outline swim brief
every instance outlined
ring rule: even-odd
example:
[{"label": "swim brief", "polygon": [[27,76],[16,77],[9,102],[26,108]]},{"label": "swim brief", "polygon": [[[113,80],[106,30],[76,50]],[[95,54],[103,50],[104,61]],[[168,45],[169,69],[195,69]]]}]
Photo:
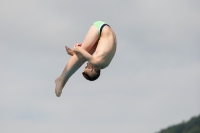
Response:
[{"label": "swim brief", "polygon": [[97,27],[99,35],[101,35],[102,30],[104,26],[108,26],[111,27],[109,25],[102,21],[97,21],[92,24],[96,27]]}]

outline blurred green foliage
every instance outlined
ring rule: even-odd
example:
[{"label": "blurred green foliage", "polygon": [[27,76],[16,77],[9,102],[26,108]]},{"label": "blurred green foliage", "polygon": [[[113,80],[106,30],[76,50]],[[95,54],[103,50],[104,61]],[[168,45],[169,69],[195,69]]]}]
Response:
[{"label": "blurred green foliage", "polygon": [[188,122],[183,122],[179,124],[171,126],[165,129],[163,129],[160,131],[156,133],[200,133],[200,114],[199,116],[191,118]]}]

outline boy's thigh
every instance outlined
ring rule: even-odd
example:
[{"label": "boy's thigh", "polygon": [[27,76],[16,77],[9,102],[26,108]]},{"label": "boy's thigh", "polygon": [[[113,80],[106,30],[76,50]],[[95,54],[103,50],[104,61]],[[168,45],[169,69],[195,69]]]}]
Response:
[{"label": "boy's thigh", "polygon": [[93,25],[92,25],[89,30],[88,33],[87,33],[85,38],[83,42],[81,47],[87,51],[90,52],[92,50],[94,50],[94,48],[97,43],[99,38],[98,29]]}]

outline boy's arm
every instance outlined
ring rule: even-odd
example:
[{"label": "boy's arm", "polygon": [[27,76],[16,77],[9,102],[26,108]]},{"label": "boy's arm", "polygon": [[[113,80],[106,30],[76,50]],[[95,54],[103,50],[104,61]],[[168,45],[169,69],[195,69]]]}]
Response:
[{"label": "boy's arm", "polygon": [[97,66],[98,62],[98,60],[92,56],[92,55],[82,48],[77,46],[75,46],[73,50],[75,52],[73,53],[80,54],[90,63],[94,66]]},{"label": "boy's arm", "polygon": [[90,63],[94,65],[96,63],[92,63],[95,61],[92,60],[91,62],[91,58],[94,58],[90,55],[93,54],[96,48],[97,47],[93,47],[89,52],[89,53],[84,49],[81,47],[81,44],[78,44],[76,45],[84,51],[82,52],[86,54],[87,58],[84,57],[80,54],[82,53],[77,53],[75,54],[74,50],[72,50],[68,47],[67,46],[65,47],[68,54],[72,56],[71,57],[68,62],[65,68],[62,73],[60,78],[63,79],[64,83],[66,83],[71,76],[84,64],[86,60],[90,60]]}]

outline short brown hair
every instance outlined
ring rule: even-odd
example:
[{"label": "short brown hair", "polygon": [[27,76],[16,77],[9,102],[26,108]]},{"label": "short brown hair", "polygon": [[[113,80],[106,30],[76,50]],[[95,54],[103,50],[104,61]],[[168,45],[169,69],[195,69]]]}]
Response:
[{"label": "short brown hair", "polygon": [[95,72],[91,75],[88,74],[84,72],[82,72],[82,74],[87,80],[92,81],[93,81],[99,78],[100,74],[100,70],[96,71],[93,71]]}]

